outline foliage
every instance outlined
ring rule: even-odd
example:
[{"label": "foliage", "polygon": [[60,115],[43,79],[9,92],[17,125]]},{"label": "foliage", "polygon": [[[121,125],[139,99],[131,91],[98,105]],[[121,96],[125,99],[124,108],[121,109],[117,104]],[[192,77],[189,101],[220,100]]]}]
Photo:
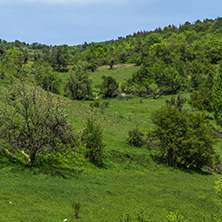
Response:
[{"label": "foliage", "polygon": [[59,72],[62,71],[66,71],[67,67],[67,66],[69,63],[69,59],[68,46],[66,45],[60,45],[62,46],[57,46],[53,49],[51,57],[48,59],[50,63],[54,70]]},{"label": "foliage", "polygon": [[168,104],[155,112],[153,116],[153,122],[156,127],[153,132],[154,136],[157,140],[159,144],[159,147],[162,157],[166,162],[168,166],[174,166],[177,164],[181,164],[186,167],[192,166],[198,168],[205,166],[212,166],[214,157],[214,151],[213,146],[215,142],[214,137],[213,128],[207,122],[203,114],[193,114],[176,106],[172,104],[168,103]]},{"label": "foliage", "polygon": [[212,111],[212,104],[211,106],[212,98],[212,90],[209,88],[203,85],[201,85],[199,89],[192,92],[192,94],[190,96],[189,103],[193,108],[197,108],[199,110],[203,110]]},{"label": "foliage", "polygon": [[219,70],[217,74],[216,75],[214,82],[213,88],[212,101],[212,107],[214,114],[214,116],[218,125],[222,126],[222,65],[221,65]]},{"label": "foliage", "polygon": [[111,76],[102,76],[103,81],[100,87],[100,93],[104,99],[113,97],[114,91],[115,93],[118,88],[118,84],[116,80]]},{"label": "foliage", "polygon": [[25,62],[25,58],[23,53],[17,50],[13,49],[9,49],[8,51],[2,53],[2,54],[0,57],[0,79],[2,79],[6,77],[9,79],[13,80],[14,78],[18,78],[22,79],[24,77],[24,73],[22,69],[22,66]]},{"label": "foliage", "polygon": [[59,94],[61,81],[62,80],[58,77],[58,73],[54,72],[52,68],[47,62],[39,61],[32,66],[32,68],[31,72],[34,76],[34,78],[37,84],[37,85],[41,86],[44,90],[51,91],[51,92]]},{"label": "foliage", "polygon": [[173,213],[175,212],[170,212],[166,219],[167,219],[168,222],[186,222],[186,221],[183,216],[180,212],[177,212]]},{"label": "foliage", "polygon": [[93,96],[92,91],[92,81],[89,77],[88,73],[81,67],[77,67],[74,73],[75,74],[70,74],[70,76],[66,84],[65,89],[65,95],[71,97],[71,99],[75,100],[84,100],[82,99],[88,100],[92,99]]},{"label": "foliage", "polygon": [[35,166],[35,160],[38,153],[50,153],[53,155],[59,152],[66,152],[74,149],[75,141],[72,127],[68,123],[61,103],[53,98],[50,94],[46,94],[34,87],[30,89],[22,83],[20,84],[14,85],[6,95],[5,102],[0,111],[0,127],[2,139],[6,141],[14,150],[25,150],[30,156],[31,162],[31,166]]},{"label": "foliage", "polygon": [[144,141],[143,137],[145,135],[140,131],[138,127],[135,128],[131,130],[129,130],[127,140],[128,144],[132,146],[141,147],[144,145]]},{"label": "foliage", "polygon": [[171,105],[177,107],[179,111],[182,111],[182,109],[187,100],[187,99],[180,94],[178,94],[177,98],[173,97],[172,97],[168,100],[166,100],[166,104]]},{"label": "foliage", "polygon": [[104,161],[105,157],[104,150],[105,145],[103,141],[102,131],[99,125],[97,125],[93,119],[88,119],[85,129],[83,131],[82,140],[85,145],[87,151],[86,153],[86,157],[94,164],[100,167],[103,167],[104,165]]},{"label": "foliage", "polygon": [[98,100],[93,101],[95,102],[90,103],[90,107],[92,108],[97,107],[95,108],[105,109],[109,107],[110,102],[109,101],[105,101],[101,102]]},{"label": "foliage", "polygon": [[216,193],[221,200],[222,198],[222,179],[218,179],[220,180],[216,181],[215,185],[214,189],[215,188]]}]

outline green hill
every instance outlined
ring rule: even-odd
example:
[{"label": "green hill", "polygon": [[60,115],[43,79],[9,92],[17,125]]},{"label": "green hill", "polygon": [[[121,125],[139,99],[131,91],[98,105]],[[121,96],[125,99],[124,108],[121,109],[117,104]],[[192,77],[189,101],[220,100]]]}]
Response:
[{"label": "green hill", "polygon": [[[5,105],[4,95],[6,90],[13,91],[17,82],[23,82],[29,89],[36,84],[42,96],[48,93],[52,96],[54,102],[60,101],[65,110],[68,123],[74,126],[75,134],[79,137],[76,149],[66,156],[56,152],[52,156],[47,153],[47,145],[38,154],[36,160],[36,167],[31,167],[27,157],[19,150],[13,151],[13,146],[0,138],[0,221],[28,221],[32,222],[39,221],[102,221],[112,222],[136,221],[222,221],[221,211],[222,203],[214,189],[215,183],[220,177],[220,164],[215,162],[213,166],[200,168],[192,166],[188,168],[182,167],[179,163],[172,167],[168,167],[159,157],[159,146],[149,146],[148,135],[154,127],[152,116],[155,111],[159,109],[179,93],[190,102],[185,104],[185,108],[192,113],[205,113],[206,117],[215,128],[214,132],[217,136],[217,143],[213,146],[217,155],[221,155],[221,127],[216,124],[211,103],[215,81],[215,77],[220,71],[220,62],[222,58],[221,41],[221,18],[213,20],[197,21],[193,24],[187,23],[179,27],[171,26],[149,32],[139,32],[118,40],[99,43],[88,43],[78,46],[47,46],[36,42],[31,45],[17,41],[12,43],[1,40],[0,65],[0,104]],[[82,136],[86,123],[91,118],[101,127],[104,145],[104,167],[98,167],[89,160]],[[130,146],[127,142],[128,132],[137,127],[143,134],[146,141],[142,147]],[[75,211],[72,206],[74,202],[80,202],[79,218],[75,218]],[[104,93],[104,89],[111,90],[113,86],[113,91],[107,99]],[[17,101],[12,93],[11,102]],[[6,123],[0,120],[0,128]],[[29,150],[24,151],[30,156]]]}]

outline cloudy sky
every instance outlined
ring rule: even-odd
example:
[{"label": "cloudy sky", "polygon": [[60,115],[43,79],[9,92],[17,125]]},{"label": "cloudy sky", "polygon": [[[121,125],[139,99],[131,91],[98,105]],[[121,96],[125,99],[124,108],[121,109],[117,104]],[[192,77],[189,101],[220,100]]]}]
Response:
[{"label": "cloudy sky", "polygon": [[222,0],[128,0],[0,0],[0,38],[9,41],[19,40],[30,43],[37,42],[50,45],[59,45],[63,44],[74,45],[81,44],[85,42],[97,42],[115,39],[121,36],[125,36],[134,32],[146,30],[147,31],[153,30],[157,27],[163,27],[172,24],[178,26],[188,21],[192,23],[198,19],[202,20],[207,18],[214,19],[218,17],[222,17]]}]

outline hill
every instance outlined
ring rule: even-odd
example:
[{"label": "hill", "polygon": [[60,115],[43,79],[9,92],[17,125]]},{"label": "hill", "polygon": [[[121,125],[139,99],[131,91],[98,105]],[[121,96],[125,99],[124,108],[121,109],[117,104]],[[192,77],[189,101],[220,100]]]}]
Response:
[{"label": "hill", "polygon": [[[73,133],[78,137],[74,153],[67,144],[56,141],[55,146],[64,147],[70,152],[65,156],[56,151],[50,156],[47,145],[43,146],[37,155],[36,162],[36,167],[31,167],[27,157],[20,150],[24,151],[30,156],[29,148],[19,150],[1,137],[0,142],[0,221],[120,221],[221,221],[222,216],[220,211],[222,204],[214,189],[215,183],[220,178],[220,174],[221,137],[221,128],[214,117],[214,109],[211,102],[214,95],[214,87],[216,83],[216,78],[221,71],[220,62],[222,58],[221,40],[222,31],[221,26],[222,19],[197,21],[193,24],[187,23],[179,27],[171,26],[149,32],[139,32],[117,40],[98,43],[85,43],[79,46],[47,46],[36,42],[31,45],[17,41],[11,43],[1,40],[0,65],[0,105],[5,105],[5,91],[9,90],[11,96],[6,99],[19,104],[20,99],[12,93],[18,84],[24,84],[28,89],[35,86],[42,96],[51,95],[54,103],[61,101],[68,123],[75,127]],[[190,163],[190,168],[182,166],[180,162],[169,168],[160,156],[160,148],[155,144],[150,144],[149,135],[156,126],[152,120],[154,112],[167,105],[166,101],[176,108],[175,101],[170,98],[176,98],[178,93],[188,100],[184,106],[187,113],[205,113],[206,126],[213,124],[217,142],[213,147],[217,155],[212,166],[198,168],[195,164]],[[104,165],[100,168],[90,160],[83,135],[84,130],[87,126],[87,119],[94,119],[94,123],[102,129],[102,139],[105,145],[104,152]],[[135,128],[142,132],[144,141],[142,147],[131,146],[127,141],[129,131]],[[74,218],[75,210],[72,206],[74,202],[81,204],[78,218]],[[0,120],[0,128],[6,123]],[[18,126],[23,120],[18,119]]]}]

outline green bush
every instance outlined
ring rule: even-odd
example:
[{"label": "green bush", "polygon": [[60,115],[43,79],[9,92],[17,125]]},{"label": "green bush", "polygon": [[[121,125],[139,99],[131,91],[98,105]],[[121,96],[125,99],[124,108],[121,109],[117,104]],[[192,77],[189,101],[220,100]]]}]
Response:
[{"label": "green bush", "polygon": [[86,153],[86,157],[94,164],[100,167],[104,166],[104,161],[105,157],[104,150],[105,144],[103,143],[102,132],[102,131],[99,125],[96,124],[93,119],[88,119],[86,126],[86,127],[83,132],[82,139],[82,140],[85,145],[87,151]]},{"label": "green bush", "polygon": [[185,167],[190,167],[201,168],[204,166],[212,166],[215,155],[213,146],[215,143],[215,137],[213,128],[207,121],[204,115],[198,113],[196,114],[190,113],[186,110],[183,110],[181,104],[178,99],[175,103],[172,99],[167,105],[157,110],[154,114],[152,118],[153,122],[156,126],[153,132],[153,134],[159,147],[160,152],[163,159],[167,164],[169,166],[181,165],[181,164]]},{"label": "green bush", "polygon": [[144,141],[143,137],[144,135],[137,127],[133,129],[128,132],[128,134],[127,141],[129,145],[137,147],[142,147],[144,145]]}]

